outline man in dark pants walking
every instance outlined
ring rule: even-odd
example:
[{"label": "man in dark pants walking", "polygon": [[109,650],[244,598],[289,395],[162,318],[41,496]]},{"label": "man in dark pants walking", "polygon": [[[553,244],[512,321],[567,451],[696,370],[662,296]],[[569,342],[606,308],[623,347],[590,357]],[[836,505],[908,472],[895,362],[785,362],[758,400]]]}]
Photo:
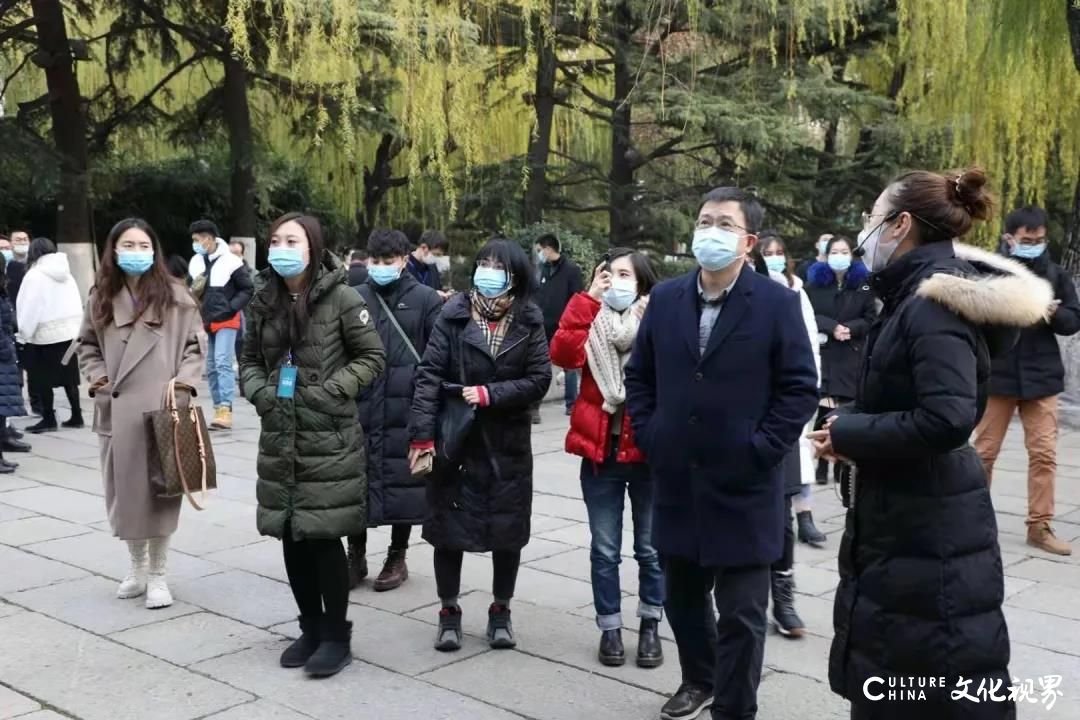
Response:
[{"label": "man in dark pants walking", "polygon": [[[535,249],[539,269],[538,273],[539,289],[535,299],[543,314],[546,334],[549,344],[558,328],[561,317],[568,303],[574,295],[584,290],[582,271],[577,265],[562,255],[560,242],[554,234],[546,234],[537,239]],[[569,416],[578,395],[578,370],[564,369],[564,390],[565,412]],[[533,408],[533,422],[537,424],[540,420],[539,404]]]},{"label": "man in dark pants walking", "polygon": [[[784,489],[782,461],[817,408],[817,373],[797,294],[755,271],[747,259],[762,223],[762,208],[754,196],[730,186],[709,192],[700,211],[692,247],[700,268],[654,288],[626,372],[627,409],[638,446],[646,452],[655,485],[653,541],[663,560],[667,587],[666,611],[678,645],[683,681],[660,715],[667,720],[692,718],[711,705],[713,720],[746,720],[755,717],[766,630],[771,564],[780,558],[783,549]],[[710,592],[716,601],[715,624],[709,602]]]}]

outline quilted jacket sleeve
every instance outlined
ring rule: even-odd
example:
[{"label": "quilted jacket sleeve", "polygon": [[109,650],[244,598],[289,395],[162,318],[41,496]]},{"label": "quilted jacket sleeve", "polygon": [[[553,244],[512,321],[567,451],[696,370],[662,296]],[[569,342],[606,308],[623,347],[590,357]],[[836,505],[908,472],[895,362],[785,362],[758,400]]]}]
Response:
[{"label": "quilted jacket sleeve", "polygon": [[363,299],[358,293],[343,284],[337,290],[337,304],[344,347],[349,361],[327,380],[326,385],[335,390],[342,397],[355,398],[381,374],[385,367],[385,351]]},{"label": "quilted jacket sleeve", "polygon": [[421,361],[417,367],[414,377],[414,389],[409,424],[409,438],[412,443],[425,443],[434,441],[436,421],[439,405],[441,388],[445,378],[450,374],[450,365],[452,361],[451,338],[449,323],[440,320],[434,326]]},{"label": "quilted jacket sleeve", "polygon": [[529,334],[525,374],[520,378],[493,382],[486,385],[490,400],[490,407],[526,407],[543,399],[551,383],[552,374],[546,335],[542,324],[537,324]]},{"label": "quilted jacket sleeve", "polygon": [[585,366],[587,359],[585,347],[592,324],[601,307],[599,302],[585,292],[574,294],[560,319],[558,329],[552,339],[550,348],[551,360],[556,366],[566,369],[578,369]]}]

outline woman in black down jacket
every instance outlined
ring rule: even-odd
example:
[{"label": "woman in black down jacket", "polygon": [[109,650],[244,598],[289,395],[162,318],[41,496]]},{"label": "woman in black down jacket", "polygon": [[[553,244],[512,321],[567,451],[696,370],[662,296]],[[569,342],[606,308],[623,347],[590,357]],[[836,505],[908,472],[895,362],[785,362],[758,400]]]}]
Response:
[{"label": "woman in black down jacket", "polygon": [[461,610],[457,603],[464,552],[492,552],[494,601],[489,609],[488,641],[495,649],[515,646],[508,605],[514,591],[521,549],[529,541],[532,493],[531,404],[542,400],[552,381],[542,314],[529,297],[533,286],[529,261],[520,247],[506,240],[492,240],[478,253],[472,291],[449,299],[435,325],[416,376],[410,431],[412,466],[422,455],[433,452],[437,419],[444,384],[464,386],[463,397],[478,409],[460,460],[454,467],[437,465],[427,484],[428,515],[423,526],[423,538],[433,545],[437,589],[442,605],[435,648],[447,652],[461,647]]},{"label": "woman in black down jacket", "polygon": [[[821,347],[821,381],[818,423],[839,406],[850,402],[854,399],[864,340],[876,313],[874,298],[867,283],[869,271],[861,261],[854,259],[851,245],[847,239],[836,235],[827,242],[825,253],[826,261],[814,263],[808,271],[805,289],[814,309],[820,339],[825,342]],[[828,462],[823,459],[818,462],[816,479],[819,484],[828,484]]]},{"label": "woman in black down jacket", "polygon": [[[1019,329],[1045,318],[1054,295],[1047,284],[1018,263],[952,242],[990,212],[983,171],[970,169],[959,174],[909,173],[895,180],[878,198],[860,236],[873,272],[872,286],[884,309],[870,330],[856,404],[827,419],[826,428],[811,435],[820,454],[854,462],[854,479],[845,486],[851,497],[839,556],[840,582],[834,606],[835,633],[828,670],[832,689],[851,701],[853,719],[1006,720],[1017,716],[1014,703],[987,697],[1008,698],[1010,644],[1003,612],[1003,574],[995,517],[982,465],[968,440],[986,404],[991,358],[1014,343]],[[918,701],[889,701],[887,693],[904,683]],[[959,695],[977,696],[982,682],[985,695],[978,704]],[[926,678],[943,679],[945,688],[929,687]]]},{"label": "woman in black down jacket", "polygon": [[[6,258],[0,256],[0,438],[4,439],[3,448],[21,452],[28,452],[30,448],[29,444],[7,437],[8,429],[7,422],[9,417],[21,417],[26,415],[22,389],[22,379],[17,360],[14,327],[15,322],[14,313],[7,291]],[[6,461],[0,450],[0,474],[12,474],[19,464]]]}]

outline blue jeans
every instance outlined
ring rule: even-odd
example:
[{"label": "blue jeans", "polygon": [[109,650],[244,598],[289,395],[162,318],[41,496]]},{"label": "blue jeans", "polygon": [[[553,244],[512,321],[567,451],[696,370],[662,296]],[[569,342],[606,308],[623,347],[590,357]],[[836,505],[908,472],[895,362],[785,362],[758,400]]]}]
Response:
[{"label": "blue jeans", "polygon": [[580,370],[564,369],[564,393],[565,405],[568,410],[572,408],[579,394],[579,384]]},{"label": "blue jeans", "polygon": [[231,409],[235,393],[236,373],[234,366],[237,330],[225,328],[209,335],[207,365],[207,373],[209,386],[214,408],[225,406]]},{"label": "blue jeans", "polygon": [[630,499],[634,539],[634,555],[639,567],[639,595],[638,618],[659,620],[663,617],[664,593],[664,579],[657,552],[651,542],[653,487],[647,465],[640,463],[619,463],[611,458],[598,467],[591,461],[583,460],[581,468],[581,484],[588,515],[591,535],[591,579],[598,627],[603,631],[622,628],[620,577],[622,530],[624,499],[628,491]]}]

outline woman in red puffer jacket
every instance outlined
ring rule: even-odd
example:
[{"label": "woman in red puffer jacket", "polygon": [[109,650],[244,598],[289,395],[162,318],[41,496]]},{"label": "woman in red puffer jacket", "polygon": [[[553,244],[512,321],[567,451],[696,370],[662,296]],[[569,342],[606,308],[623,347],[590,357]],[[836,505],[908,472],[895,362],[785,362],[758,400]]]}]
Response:
[{"label": "woman in red puffer jacket", "polygon": [[634,554],[639,566],[639,616],[641,620],[636,663],[642,667],[657,667],[664,661],[658,631],[664,603],[664,582],[657,552],[651,542],[653,487],[643,453],[634,444],[633,431],[625,410],[624,367],[648,301],[648,294],[658,279],[646,256],[629,249],[613,249],[595,271],[589,292],[574,294],[564,312],[550,346],[552,361],[558,368],[583,370],[581,392],[573,408],[566,452],[582,457],[581,484],[590,524],[592,584],[598,626],[602,632],[598,656],[603,665],[621,665],[626,661],[622,638],[621,596],[619,576],[624,498],[629,495],[633,522]]}]

